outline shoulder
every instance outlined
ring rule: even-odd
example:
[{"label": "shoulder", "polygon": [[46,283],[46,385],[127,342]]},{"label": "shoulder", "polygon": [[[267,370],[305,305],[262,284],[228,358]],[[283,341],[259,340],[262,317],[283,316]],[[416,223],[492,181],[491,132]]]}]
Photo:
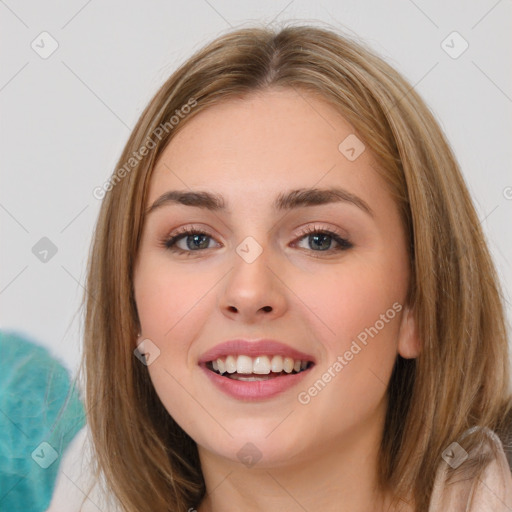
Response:
[{"label": "shoulder", "polygon": [[512,473],[500,439],[493,430],[485,429],[487,441],[481,451],[492,455],[492,459],[479,477],[472,479],[461,479],[448,483],[446,481],[448,466],[447,460],[442,461],[437,472],[430,503],[429,512],[442,512],[446,511],[459,512],[507,512],[512,510]]}]

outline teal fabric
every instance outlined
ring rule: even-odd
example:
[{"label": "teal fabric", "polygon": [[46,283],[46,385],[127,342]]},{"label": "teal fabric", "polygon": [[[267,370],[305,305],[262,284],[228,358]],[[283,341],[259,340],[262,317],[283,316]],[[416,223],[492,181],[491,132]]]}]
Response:
[{"label": "teal fabric", "polygon": [[45,511],[50,503],[61,459],[66,448],[76,434],[85,424],[85,413],[76,384],[72,383],[68,370],[50,354],[46,349],[24,335],[16,332],[0,331],[0,512],[36,512]]}]

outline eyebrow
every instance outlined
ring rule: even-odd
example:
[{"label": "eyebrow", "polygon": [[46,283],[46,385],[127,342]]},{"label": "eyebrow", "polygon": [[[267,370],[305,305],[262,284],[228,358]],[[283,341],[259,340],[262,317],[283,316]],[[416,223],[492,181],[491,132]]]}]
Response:
[{"label": "eyebrow", "polygon": [[[272,205],[275,211],[285,211],[303,207],[308,207],[322,205],[332,203],[348,203],[356,206],[368,214],[373,217],[374,213],[367,203],[364,200],[342,188],[335,187],[330,189],[306,188],[292,190],[279,194]],[[165,205],[176,204],[190,206],[204,209],[212,211],[226,211],[226,204],[223,197],[219,194],[203,191],[170,190],[158,197],[155,201],[146,211],[146,215],[160,208]]]}]

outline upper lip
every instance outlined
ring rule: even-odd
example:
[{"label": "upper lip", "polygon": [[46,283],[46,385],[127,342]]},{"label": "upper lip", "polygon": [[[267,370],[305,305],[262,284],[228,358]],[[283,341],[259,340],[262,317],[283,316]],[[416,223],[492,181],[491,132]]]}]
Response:
[{"label": "upper lip", "polygon": [[279,355],[283,357],[289,357],[295,360],[309,361],[316,362],[313,356],[297,350],[279,341],[268,339],[261,339],[256,341],[252,341],[240,339],[234,339],[218,344],[203,354],[199,360],[199,364],[209,362],[225,356],[240,354],[247,355],[253,357],[261,355]]}]

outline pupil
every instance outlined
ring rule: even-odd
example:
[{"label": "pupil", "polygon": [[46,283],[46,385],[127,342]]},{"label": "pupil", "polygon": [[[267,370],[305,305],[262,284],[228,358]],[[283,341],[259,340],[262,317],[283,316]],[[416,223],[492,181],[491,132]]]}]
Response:
[{"label": "pupil", "polygon": [[[200,248],[207,248],[208,244],[207,237],[208,239],[208,235],[200,234],[196,234],[194,235],[190,235],[189,240],[191,236],[192,237],[194,241],[192,242],[193,246],[187,243],[187,245],[189,249]],[[207,241],[206,246],[204,246],[204,242],[201,246],[201,243],[197,244],[196,243],[198,238],[202,238],[201,237],[203,238],[203,243],[205,239]]]},{"label": "pupil", "polygon": [[[317,239],[319,238],[323,238],[325,240],[326,238],[329,239],[331,238],[330,235],[324,234],[315,234],[310,236],[316,241],[313,243],[317,243]],[[328,246],[331,244],[327,244],[327,246],[320,250],[323,250],[328,249]]]}]

